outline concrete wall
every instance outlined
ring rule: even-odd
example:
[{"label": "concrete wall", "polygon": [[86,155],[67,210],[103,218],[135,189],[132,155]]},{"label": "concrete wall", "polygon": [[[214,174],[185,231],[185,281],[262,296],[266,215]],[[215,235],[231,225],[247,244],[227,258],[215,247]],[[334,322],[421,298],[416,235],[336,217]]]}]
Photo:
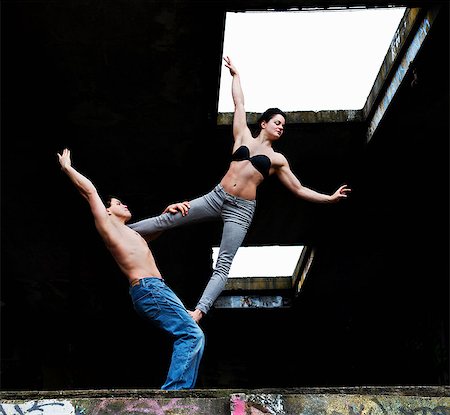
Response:
[{"label": "concrete wall", "polygon": [[259,415],[266,414],[289,415],[450,415],[450,389],[445,387],[425,388],[355,388],[339,389],[281,390],[244,390],[240,391],[226,390],[164,391],[147,390],[137,391],[69,391],[58,393],[50,393],[10,392],[0,397],[0,413],[6,415],[104,415],[108,414],[121,415],[129,414],[166,415]]}]

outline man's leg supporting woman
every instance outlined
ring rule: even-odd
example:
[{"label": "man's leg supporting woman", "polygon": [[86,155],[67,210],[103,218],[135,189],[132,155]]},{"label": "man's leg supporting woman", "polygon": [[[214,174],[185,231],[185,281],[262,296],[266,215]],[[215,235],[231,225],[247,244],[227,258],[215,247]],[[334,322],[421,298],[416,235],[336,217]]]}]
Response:
[{"label": "man's leg supporting woman", "polygon": [[142,278],[139,285],[131,288],[130,292],[135,309],[139,315],[168,333],[174,340],[172,356],[167,378],[161,389],[169,390],[194,388],[196,382],[200,362],[203,354],[205,343],[205,336],[198,324],[193,320],[180,300],[161,278]]}]

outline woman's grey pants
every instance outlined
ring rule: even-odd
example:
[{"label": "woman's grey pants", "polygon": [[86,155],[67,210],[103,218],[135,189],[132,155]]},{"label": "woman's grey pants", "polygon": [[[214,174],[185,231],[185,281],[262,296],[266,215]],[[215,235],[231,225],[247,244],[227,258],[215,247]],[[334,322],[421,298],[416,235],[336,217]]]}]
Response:
[{"label": "woman's grey pants", "polygon": [[167,213],[127,225],[132,229],[141,234],[144,238],[168,229],[188,224],[221,218],[224,224],[221,242],[216,266],[210,279],[196,308],[206,314],[225,286],[233,259],[244,239],[253,217],[256,205],[256,200],[248,200],[228,194],[219,183],[212,191],[205,195],[190,201],[190,208],[188,214],[184,217],[179,211],[175,214]]}]

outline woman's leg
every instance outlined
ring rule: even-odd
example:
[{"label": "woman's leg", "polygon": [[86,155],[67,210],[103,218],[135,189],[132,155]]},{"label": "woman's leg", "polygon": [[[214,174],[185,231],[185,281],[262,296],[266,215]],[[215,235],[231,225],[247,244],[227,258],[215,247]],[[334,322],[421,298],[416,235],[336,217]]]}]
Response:
[{"label": "woman's leg", "polygon": [[187,215],[183,216],[180,212],[174,214],[170,213],[166,213],[127,225],[132,229],[138,232],[142,236],[147,239],[153,235],[172,228],[183,225],[204,221],[220,218],[220,210],[223,202],[221,197],[214,189],[207,194],[190,201],[190,208]]},{"label": "woman's leg", "polygon": [[225,287],[232,262],[237,251],[241,245],[253,218],[256,202],[233,198],[224,203],[222,214],[224,222],[223,232],[216,266],[210,279],[196,307],[206,314]]}]

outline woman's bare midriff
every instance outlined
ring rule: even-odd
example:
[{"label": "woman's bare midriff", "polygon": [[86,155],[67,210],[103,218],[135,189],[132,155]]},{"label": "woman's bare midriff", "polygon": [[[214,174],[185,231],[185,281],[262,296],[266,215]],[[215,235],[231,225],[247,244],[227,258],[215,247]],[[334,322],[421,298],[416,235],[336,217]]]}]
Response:
[{"label": "woman's bare midriff", "polygon": [[231,162],[230,167],[220,183],[226,192],[235,196],[238,197],[249,200],[256,200],[256,191],[258,186],[263,180],[262,174],[256,170],[250,161],[245,160],[243,161],[235,161]]}]

